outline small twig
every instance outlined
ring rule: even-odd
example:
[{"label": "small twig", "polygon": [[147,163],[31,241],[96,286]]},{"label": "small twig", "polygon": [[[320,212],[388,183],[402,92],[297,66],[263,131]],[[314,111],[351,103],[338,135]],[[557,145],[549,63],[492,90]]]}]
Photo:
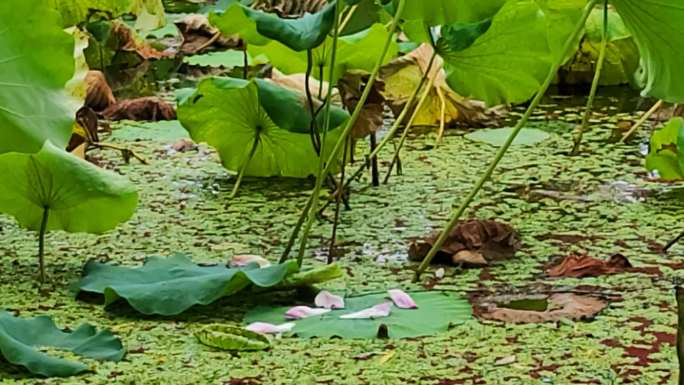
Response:
[{"label": "small twig", "polygon": [[[371,176],[372,186],[376,187],[380,185],[379,180],[379,174],[377,154],[370,159],[371,165]],[[370,146],[370,151],[373,152],[377,145],[377,137],[375,132],[371,133],[369,138]]]},{"label": "small twig", "polygon": [[39,262],[39,278],[41,284],[45,283],[45,273],[44,250],[44,240],[47,229],[49,213],[49,209],[47,206],[43,208],[43,214],[40,228],[39,233],[39,248],[38,252]]},{"label": "small twig", "polygon": [[91,146],[101,149],[106,148],[115,150],[120,151],[123,155],[127,163],[129,163],[127,159],[131,156],[136,159],[141,163],[145,165],[149,164],[143,157],[139,155],[134,151],[130,149],[111,144],[96,142],[90,143]]},{"label": "small twig", "polygon": [[[439,130],[437,135],[436,144],[437,145],[441,144],[444,135],[446,123],[446,98],[443,92],[440,87],[436,87],[436,91],[438,96],[440,100],[440,117]],[[396,166],[399,168],[399,164]]]},{"label": "small twig", "polygon": [[661,108],[664,103],[663,99],[659,101],[653,105],[651,109],[644,113],[640,119],[632,126],[628,132],[624,134],[620,141],[620,142],[624,142],[632,136],[636,131],[638,129],[655,113]]},{"label": "small twig", "polygon": [[676,237],[670,241],[664,246],[663,251],[664,252],[666,252],[673,246],[677,243],[683,238],[684,238],[684,231],[683,231]]},{"label": "small twig", "polygon": [[198,53],[204,49],[210,46],[218,40],[221,35],[221,32],[216,32],[212,37],[203,44],[201,46],[200,45],[196,51]]}]

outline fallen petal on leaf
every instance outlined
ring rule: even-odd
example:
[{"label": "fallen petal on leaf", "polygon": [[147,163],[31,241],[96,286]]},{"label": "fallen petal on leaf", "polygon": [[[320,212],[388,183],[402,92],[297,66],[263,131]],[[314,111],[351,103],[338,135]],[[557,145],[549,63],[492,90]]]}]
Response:
[{"label": "fallen petal on leaf", "polygon": [[252,263],[256,263],[262,268],[266,267],[271,266],[270,262],[264,258],[258,255],[236,255],[232,257],[230,263],[230,267],[244,267]]},{"label": "fallen petal on leaf", "polygon": [[353,313],[343,315],[338,318],[343,319],[361,319],[380,318],[389,316],[391,312],[392,304],[391,302],[386,302],[381,304]]},{"label": "fallen petal on leaf", "polygon": [[434,274],[435,278],[440,279],[442,279],[445,275],[445,269],[443,268],[438,268],[435,272]]},{"label": "fallen petal on leaf", "polygon": [[343,297],[335,295],[327,291],[323,290],[315,297],[314,302],[317,307],[328,309],[343,309],[345,306]]},{"label": "fallen petal on leaf", "polygon": [[260,322],[255,322],[246,326],[245,329],[251,331],[264,334],[280,334],[284,333],[289,332],[294,328],[295,324],[293,323],[285,323],[278,325],[268,323]]},{"label": "fallen petal on leaf", "polygon": [[319,308],[313,308],[306,306],[296,306],[289,309],[285,314],[285,318],[292,320],[302,319],[314,316],[322,315],[331,311],[331,309]]},{"label": "fallen petal on leaf", "polygon": [[405,292],[399,289],[392,289],[387,291],[394,304],[398,307],[404,309],[414,309],[418,307],[414,300]]}]

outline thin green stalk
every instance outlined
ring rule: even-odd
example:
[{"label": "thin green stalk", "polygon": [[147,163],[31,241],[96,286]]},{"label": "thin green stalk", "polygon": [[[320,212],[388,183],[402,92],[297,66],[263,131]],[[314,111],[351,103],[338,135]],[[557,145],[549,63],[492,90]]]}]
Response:
[{"label": "thin green stalk", "polygon": [[676,348],[679,366],[678,385],[684,385],[684,290],[681,286],[677,285],[675,289],[675,294],[676,298],[678,319],[676,339]]},{"label": "thin green stalk", "polygon": [[421,78],[418,85],[414,90],[399,115],[395,120],[392,126],[388,131],[380,142],[366,157],[366,161],[362,163],[358,169],[354,172],[345,184],[345,189],[348,188],[352,181],[358,178],[369,165],[370,159],[377,156],[387,143],[391,141],[414,104],[422,88],[425,84],[430,73],[437,54],[436,52],[433,52],[425,72]]},{"label": "thin green stalk", "polygon": [[258,133],[254,142],[247,159],[245,160],[240,169],[239,174],[229,198],[232,199],[236,196],[247,168],[249,164],[254,156],[258,147],[259,142],[259,138]]},{"label": "thin green stalk", "polygon": [[[379,56],[364,90],[351,116],[335,145],[330,153],[324,168],[319,174],[316,181],[316,185],[312,194],[312,203],[308,213],[308,217],[300,240],[300,245],[297,260],[301,267],[306,247],[309,232],[316,216],[319,196],[322,184],[325,177],[331,170],[335,163],[334,161],[337,155],[342,148],[360,115],[361,111],[367,100],[378,76],[379,71],[384,61],[385,57],[394,38],[394,33],[397,29],[398,24],[407,0],[399,0],[397,10],[394,16],[389,29],[389,35]],[[337,36],[339,24],[336,20],[335,36]],[[329,123],[329,112],[326,116],[326,130]],[[335,66],[331,64],[331,69]]]},{"label": "thin green stalk", "polygon": [[49,208],[44,206],[40,230],[39,231],[39,248],[38,252],[39,262],[39,278],[41,283],[45,283],[45,274],[44,251],[44,241],[47,228],[49,213]]},{"label": "thin green stalk", "polygon": [[334,255],[337,232],[337,230],[339,223],[342,199],[344,192],[345,168],[346,160],[349,149],[351,138],[347,138],[343,152],[342,166],[340,179],[336,187],[335,196],[335,212],[332,232],[327,259],[327,263],[330,264],[334,262]]},{"label": "thin green stalk", "polygon": [[400,138],[398,145],[396,146],[394,154],[391,161],[386,175],[383,181],[386,184],[391,176],[393,169],[399,158],[400,152],[414,122],[418,115],[430,92],[435,80],[435,76],[428,81],[425,89],[422,94],[417,105],[406,126]]},{"label": "thin green stalk", "polygon": [[305,74],[305,92],[311,116],[310,127],[310,134],[313,147],[316,152],[320,157],[321,153],[321,141],[320,134],[317,129],[316,124],[317,111],[314,105],[313,96],[310,89],[310,79],[313,68],[313,53],[312,49],[307,49],[307,66]]},{"label": "thin green stalk", "polygon": [[550,69],[546,79],[539,89],[536,95],[530,104],[527,110],[515,127],[503,145],[498,151],[486,170],[474,187],[457,210],[453,212],[447,224],[419,266],[414,277],[414,281],[418,281],[422,273],[426,270],[437,253],[442,247],[447,239],[448,235],[487,181],[489,180],[493,172],[521,130],[527,122],[533,111],[537,107],[546,91],[554,79],[561,65],[562,58],[569,52],[583,31],[587,19],[591,13],[598,0],[590,0],[584,9],[582,17],[578,22],[573,32],[566,42],[562,51],[562,55],[560,55]]},{"label": "thin green stalk", "polygon": [[244,43],[243,52],[243,79],[247,79],[248,77],[249,63],[248,58],[247,43]]},{"label": "thin green stalk", "polygon": [[599,55],[597,62],[593,80],[587,102],[582,121],[575,138],[573,148],[571,154],[576,156],[580,151],[581,144],[583,137],[583,135],[588,126],[590,118],[593,112],[593,105],[598,88],[606,56],[608,40],[608,1],[604,0],[603,25],[602,38]]}]

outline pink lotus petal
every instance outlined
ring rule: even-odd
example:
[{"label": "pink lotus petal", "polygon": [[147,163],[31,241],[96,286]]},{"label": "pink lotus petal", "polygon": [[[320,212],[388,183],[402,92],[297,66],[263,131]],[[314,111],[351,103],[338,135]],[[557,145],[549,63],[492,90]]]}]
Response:
[{"label": "pink lotus petal", "polygon": [[388,290],[388,294],[396,306],[403,309],[413,309],[417,308],[417,304],[415,302],[408,294],[403,291],[399,289],[392,289]]},{"label": "pink lotus petal", "polygon": [[342,319],[366,319],[386,317],[390,315],[392,306],[392,302],[387,302],[353,313],[343,315],[338,318]]},{"label": "pink lotus petal", "polygon": [[291,320],[302,319],[314,316],[322,315],[331,311],[330,309],[317,308],[313,308],[306,306],[296,306],[289,309],[285,314],[285,318]]},{"label": "pink lotus petal", "polygon": [[329,309],[344,309],[345,305],[343,297],[335,295],[329,292],[324,290],[324,291],[319,292],[314,301],[315,305],[318,307]]},{"label": "pink lotus petal", "polygon": [[260,322],[254,322],[245,327],[245,329],[255,332],[265,334],[279,334],[289,332],[294,328],[295,324],[293,323],[285,323],[278,325],[268,323]]},{"label": "pink lotus petal", "polygon": [[230,267],[238,268],[239,267],[244,267],[252,263],[257,263],[261,269],[262,268],[267,267],[271,265],[269,261],[262,257],[257,255],[236,255],[232,257],[230,263]]}]

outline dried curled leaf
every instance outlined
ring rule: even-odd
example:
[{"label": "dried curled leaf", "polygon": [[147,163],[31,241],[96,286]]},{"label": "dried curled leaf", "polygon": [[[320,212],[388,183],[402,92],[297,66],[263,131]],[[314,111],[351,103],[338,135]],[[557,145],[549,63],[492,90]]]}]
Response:
[{"label": "dried curled leaf", "polygon": [[191,55],[212,49],[241,48],[243,44],[240,38],[236,36],[226,36],[221,34],[219,30],[211,25],[206,15],[196,14],[191,14],[175,22],[183,37],[183,42],[178,50],[185,55]]},{"label": "dried curled leaf", "polygon": [[[352,137],[356,139],[360,139],[378,131],[383,127],[384,120],[383,111],[384,113],[385,99],[383,93],[385,85],[383,81],[377,80],[374,84],[372,89],[351,132]],[[343,104],[350,112],[356,108],[370,75],[361,71],[348,71],[339,81],[338,86]]]},{"label": "dried curled leaf", "polygon": [[[463,264],[467,266],[482,266],[487,265],[493,261],[511,258],[520,248],[521,244],[517,232],[509,225],[492,220],[471,220],[460,222],[451,232],[446,241],[433,260],[436,263],[444,263]],[[409,258],[413,260],[422,260],[435,242],[440,233],[434,233],[425,239],[412,242],[409,248]]]},{"label": "dried curled leaf", "polygon": [[270,340],[263,334],[240,327],[230,325],[218,324],[204,326],[194,332],[195,335],[202,344],[219,349],[233,351],[255,351],[268,349],[271,345]]},{"label": "dried curled leaf", "polygon": [[[433,79],[432,89],[429,93],[414,122],[415,126],[430,126],[439,125],[443,119],[445,126],[458,122],[468,127],[485,127],[498,126],[503,110],[499,108],[488,109],[483,102],[464,98],[451,89],[446,82],[446,76],[443,66],[443,60],[437,55],[428,75],[428,79]],[[387,84],[383,92],[395,116],[398,116],[411,95],[420,82],[421,77],[428,71],[430,59],[434,52],[433,48],[427,44],[423,44],[415,50],[404,56],[398,58],[383,67],[380,76]],[[412,112],[406,116],[406,120],[411,116]]]},{"label": "dried curled leaf", "polygon": [[100,71],[94,70],[89,70],[86,76],[87,93],[86,95],[85,106],[90,108],[95,111],[102,111],[116,103],[116,99],[113,94],[112,90],[106,79],[104,74]]},{"label": "dried curled leaf", "polygon": [[627,258],[620,254],[615,254],[606,261],[595,258],[585,255],[580,256],[574,255],[567,256],[563,260],[549,268],[545,272],[548,277],[569,277],[573,278],[594,277],[602,275],[613,274],[625,272],[633,272],[659,275],[660,271],[658,267],[633,267]]},{"label": "dried curled leaf", "polygon": [[320,11],[328,4],[328,0],[301,0],[297,1],[293,0],[256,0],[251,4],[251,8],[265,12],[274,13],[283,18],[300,18],[306,13],[315,13]]},{"label": "dried curled leaf", "polygon": [[[607,306],[606,302],[594,297],[569,293],[558,293],[550,296],[542,295],[504,296],[491,297],[480,300],[474,307],[476,316],[483,319],[500,321],[508,323],[531,323],[554,322],[565,319],[574,320],[586,320],[592,318]],[[538,306],[539,302],[543,305],[541,309],[529,310],[525,307]]]},{"label": "dried curled leaf", "polygon": [[142,121],[176,120],[176,113],[173,106],[157,97],[143,97],[139,98],[119,101],[102,112],[102,115],[109,120],[131,120]]}]

